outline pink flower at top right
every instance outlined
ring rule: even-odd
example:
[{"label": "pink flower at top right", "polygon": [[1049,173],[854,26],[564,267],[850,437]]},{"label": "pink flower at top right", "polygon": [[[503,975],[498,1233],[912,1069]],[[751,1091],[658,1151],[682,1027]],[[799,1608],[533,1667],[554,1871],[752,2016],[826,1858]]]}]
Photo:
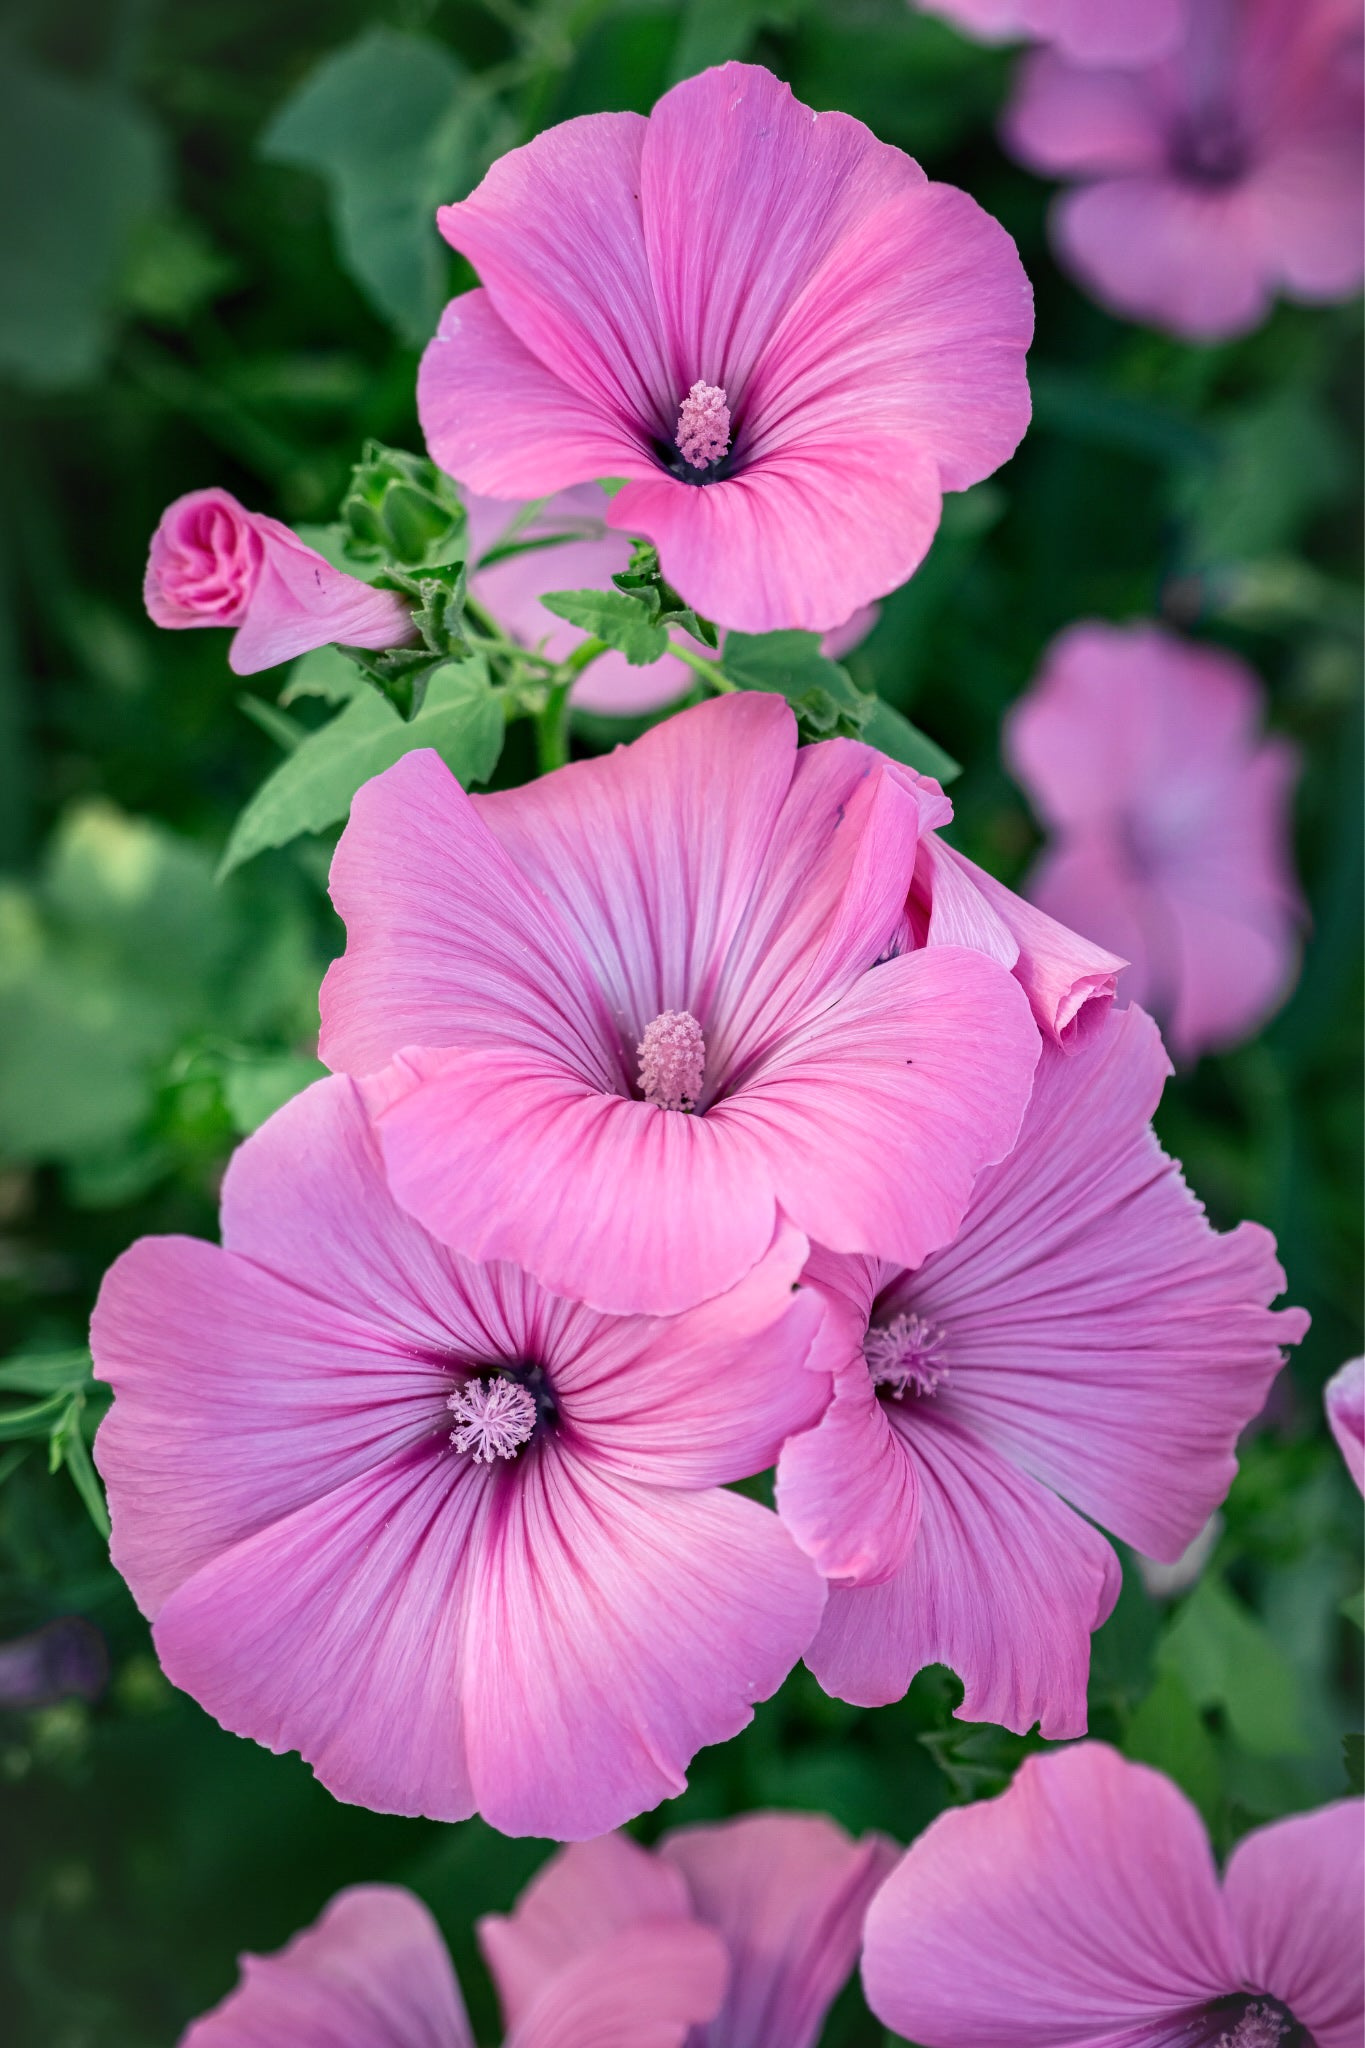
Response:
[{"label": "pink flower at top right", "polygon": [[1291,806],[1299,759],[1290,742],[1261,730],[1265,690],[1248,666],[1222,649],[1188,643],[1152,623],[1118,626],[1088,620],[1069,627],[1050,645],[1035,682],[1005,720],[1004,751],[1008,768],[1027,793],[1049,838],[1024,891],[1045,912],[1129,960],[1119,995],[1155,1013],[1177,1060],[1233,1045],[1255,1032],[1284,1000],[1296,978],[1303,911],[1291,852]]},{"label": "pink flower at top right", "polygon": [[1121,317],[1148,323],[1190,341],[1209,342],[1249,332],[1265,319],[1276,294],[1311,303],[1335,301],[1358,291],[1365,271],[1361,166],[1363,115],[1360,8],[1352,0],[1202,0],[1188,9],[1185,38],[1168,56],[1131,68],[1089,68],[1050,46],[1026,58],[1004,121],[1004,140],[1023,164],[1068,183],[1052,210],[1052,237],[1060,261],[1094,297]]}]

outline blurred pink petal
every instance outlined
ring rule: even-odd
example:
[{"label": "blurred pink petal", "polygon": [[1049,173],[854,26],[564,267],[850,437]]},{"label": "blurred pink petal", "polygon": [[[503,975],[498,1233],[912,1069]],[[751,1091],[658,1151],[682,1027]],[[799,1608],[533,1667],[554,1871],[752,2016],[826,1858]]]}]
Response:
[{"label": "blurred pink petal", "polygon": [[[953,1234],[980,1166],[1009,1150],[1028,1089],[1039,1040],[1022,993],[1005,968],[978,953],[945,946],[887,958],[903,922],[924,809],[946,811],[873,750],[842,739],[796,751],[792,713],[773,695],[739,694],[688,709],[611,756],[570,766],[521,789],[471,801],[434,755],[415,753],[359,792],[333,865],[333,896],[348,926],[347,951],[323,984],[323,1058],[362,1077],[391,1185],[401,1203],[469,1258],[514,1258],[555,1289],[610,1311],[670,1314],[730,1287],[769,1249],[779,1217],[840,1250],[870,1250],[912,1263]],[[653,1095],[641,1080],[646,1042],[670,1017],[691,1031],[704,1082],[694,1103]]]},{"label": "blurred pink petal", "polygon": [[336,1895],[316,1922],[274,1955],[241,1957],[241,1983],[217,2008],[194,2023],[182,2038],[180,2048],[337,2048],[474,2048],[474,2041],[445,1946],[428,1911],[412,1894],[394,1886],[353,1887]]},{"label": "blurred pink petal", "polygon": [[549,1982],[508,2033],[505,2048],[682,2048],[694,2038],[693,2028],[711,2018],[720,1997],[726,1974],[725,1948],[709,1930],[686,1921],[658,1926],[638,1927],[604,1941],[571,1963]]},{"label": "blurred pink petal", "polygon": [[1025,887],[1038,907],[1129,959],[1119,993],[1158,1014],[1180,1059],[1238,1042],[1258,1028],[1286,996],[1296,974],[1301,911],[1290,846],[1290,811],[1299,760],[1287,741],[1258,731],[1265,693],[1251,669],[1221,649],[1186,643],[1156,625],[1113,626],[1082,621],[1054,640],[1035,683],[1006,720],[1005,751],[1011,770],[1028,793],[1051,838]]},{"label": "blurred pink petal", "polygon": [[[107,1275],[91,1328],[97,1370],[116,1390],[95,1447],[110,1499],[114,1558],[149,1618],[165,1672],[231,1729],[276,1749],[298,1748],[336,1796],[388,1811],[459,1820],[477,1809],[506,1832],[593,1836],[681,1788],[696,1748],[736,1733],[799,1657],[818,1625],[823,1585],[769,1510],[718,1487],[769,1464],[784,1434],[811,1423],[828,1381],[804,1365],[821,1313],[814,1290],[796,1287],[805,1242],[789,1231],[746,1279],[730,1314],[719,1299],[668,1324],[609,1318],[547,1293],[519,1268],[470,1265],[434,1242],[391,1201],[353,1084],[334,1078],[295,1098],[240,1149],[226,1178],[223,1250],[188,1239],[143,1239]],[[453,1443],[451,1396],[473,1385],[527,1389],[530,1427],[483,1460]]]},{"label": "blurred pink petal", "polygon": [[[916,164],[843,113],[812,114],[762,68],[730,63],[674,86],[647,120],[623,113],[567,121],[500,159],[469,199],[440,211],[441,231],[477,268],[484,290],[451,306],[423,362],[418,400],[433,457],[478,493],[535,498],[602,476],[626,481],[606,514],[610,526],[655,540],[668,578],[702,614],[747,632],[797,626],[827,632],[904,580],[922,560],[938,524],[941,490],[966,488],[1007,460],[1028,422],[1024,356],[1032,331],[1031,295],[1010,238],[963,193],[929,182]],[[683,410],[699,384],[733,439],[709,466],[698,466]]]},{"label": "blurred pink petal", "polygon": [[1330,1427],[1351,1476],[1360,1490],[1365,1494],[1365,1359],[1355,1359],[1342,1366],[1327,1384],[1324,1393],[1325,1410]]},{"label": "blurred pink petal", "polygon": [[1108,309],[1198,342],[1230,338],[1260,325],[1277,293],[1314,303],[1351,297],[1361,286],[1365,219],[1360,170],[1363,122],[1360,12],[1339,0],[1196,0],[1180,43],[1147,67],[1087,72],[1079,50],[1043,49],[1025,60],[1004,125],[1006,142],[1020,160],[1041,172],[1079,181],[1054,204],[1053,237],[1062,264]]},{"label": "blurred pink petal", "polygon": [[1152,1020],[1136,1009],[1112,1013],[1072,1052],[1045,1046],[1019,1140],[1007,1160],[982,1172],[957,1238],[914,1270],[815,1252],[805,1277],[830,1299],[830,1316],[814,1355],[835,1374],[836,1400],[815,1430],[786,1444],[778,1465],[777,1507],[802,1546],[836,1583],[807,1661],[826,1689],[868,1705],[899,1697],[924,1662],[951,1663],[967,1688],[961,1714],[1058,1737],[1083,1733],[1090,1632],[1105,1618],[1117,1589],[1117,1565],[1092,1520],[1159,1560],[1179,1558],[1232,1483],[1237,1435],[1260,1408],[1283,1353],[1308,1327],[1302,1311],[1269,1312],[1284,1283],[1269,1234],[1253,1223],[1219,1237],[1149,1131],[1168,1065]]},{"label": "blurred pink petal", "polygon": [[1186,5],[1201,5],[1203,0],[910,0],[923,11],[941,16],[969,35],[989,43],[1027,37],[1052,43],[1078,65],[1141,63],[1170,52],[1181,36]]},{"label": "blurred pink petal", "polygon": [[331,642],[376,649],[399,645],[414,637],[410,610],[400,597],[336,570],[281,522],[247,511],[227,491],[212,489],[186,494],[168,507],[152,540],[144,588],[145,605],[155,624],[173,629],[215,626],[236,627],[228,663],[236,674],[256,673]]},{"label": "blurred pink petal", "polygon": [[1365,2022],[1360,1930],[1364,1896],[1361,1802],[1344,1802],[1258,1830],[1233,1851],[1221,1889],[1201,1820],[1182,1793],[1161,1775],[1096,1742],[1028,1758],[1006,1794],[941,1815],[911,1848],[873,1902],[867,1920],[863,1975],[868,2000],[880,2020],[929,2048],[1045,2048],[1180,2048],[1180,2044],[1236,2043],[1236,2048],[1311,2038],[1321,2048],[1355,2048]]}]

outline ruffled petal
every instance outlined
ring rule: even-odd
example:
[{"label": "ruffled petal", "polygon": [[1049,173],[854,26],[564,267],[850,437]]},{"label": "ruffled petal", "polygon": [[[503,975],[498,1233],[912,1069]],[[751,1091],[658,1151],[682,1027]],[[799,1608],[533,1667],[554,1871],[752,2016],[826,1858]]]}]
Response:
[{"label": "ruffled petal", "polygon": [[885,1410],[917,1464],[922,1502],[920,1525],[910,1556],[898,1573],[878,1586],[831,1590],[823,1624],[806,1661],[826,1692],[861,1705],[882,1705],[901,1697],[917,1671],[930,1663],[948,1663],[964,1684],[964,1699],[956,1714],[966,1721],[990,1721],[1024,1734],[1038,1721],[1045,1738],[1060,1740],[1084,1733],[1091,1634],[1111,1612],[1121,1582],[1117,1560],[1104,1538],[1051,1494],[936,1406],[932,1398]]},{"label": "ruffled petal", "polygon": [[400,1887],[374,1885],[339,1892],[315,1923],[274,1956],[242,1956],[242,1982],[215,2010],[194,2023],[181,2040],[181,2048],[335,2048],[474,2048],[473,2037],[444,1944],[426,1907]]},{"label": "ruffled petal", "polygon": [[782,1449],[777,1471],[776,1506],[786,1526],[827,1579],[845,1584],[872,1585],[891,1577],[906,1561],[919,1524],[921,1500],[916,1468],[898,1434],[889,1426],[860,1351],[836,1383],[834,1398],[816,1428],[792,1437]]},{"label": "ruffled petal", "polygon": [[1195,1809],[1167,1779],[1091,1741],[1068,1750],[1026,1759],[1010,1789],[998,1798],[941,1814],[918,1839],[870,1905],[862,1976],[870,2006],[885,2025],[935,2048],[1056,2048],[1132,2028],[1134,2041],[1163,2041],[1162,2023],[1238,1985],[1236,1961],[1207,1838]]},{"label": "ruffled petal", "polygon": [[253,515],[252,521],[263,542],[261,567],[229,651],[229,665],[235,674],[252,674],[329,643],[377,649],[399,646],[416,637],[409,605],[394,592],[372,588],[361,580],[337,570],[284,525],[263,515]]},{"label": "ruffled petal", "polygon": [[481,1813],[502,1832],[576,1840],[599,1834],[684,1789],[686,1767],[700,1747],[729,1739],[750,1721],[754,1702],[775,1692],[814,1634],[823,1601],[823,1583],[768,1509],[720,1490],[686,1494],[621,1484],[579,1457],[558,1456],[517,1471],[515,1512],[506,1512],[481,1557],[468,1602],[466,1687],[469,1758]]},{"label": "ruffled petal", "polygon": [[826,1818],[809,1815],[770,1813],[675,1832],[662,1839],[659,1858],[684,1874],[697,1917],[722,1935],[731,1960],[725,2000],[710,2027],[702,2030],[695,2048],[812,2048],[828,2010],[854,1966],[861,1943],[863,1918],[869,1899],[896,1860],[897,1848],[886,1836],[870,1835],[856,1842]]},{"label": "ruffled petal", "polygon": [[1360,1800],[1343,1800],[1311,1813],[1276,1822],[1245,1837],[1233,1851],[1225,1873],[1224,1894],[1238,1952],[1241,1981],[1284,2002],[1320,2048],[1358,2048],[1365,2025],[1365,1968],[1359,1931],[1365,1916],[1365,1807]]},{"label": "ruffled petal", "polygon": [[725,1983],[727,1963],[724,1946],[710,1930],[687,1922],[655,1927],[636,1927],[609,1939],[576,1961],[549,1983],[508,2035],[506,2048],[682,2048],[693,2037],[689,2029],[708,2020],[717,2008]]}]

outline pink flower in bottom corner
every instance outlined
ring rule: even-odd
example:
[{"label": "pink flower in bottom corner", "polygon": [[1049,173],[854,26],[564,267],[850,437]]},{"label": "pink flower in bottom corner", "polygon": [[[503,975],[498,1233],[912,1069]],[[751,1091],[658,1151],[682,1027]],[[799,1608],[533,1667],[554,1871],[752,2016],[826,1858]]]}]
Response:
[{"label": "pink flower in bottom corner", "polygon": [[[539,601],[548,592],[584,588],[610,590],[612,576],[627,569],[633,548],[628,537],[605,524],[609,501],[600,484],[590,483],[567,488],[537,507],[464,493],[469,522],[470,592],[512,637],[528,646],[540,646],[549,658],[562,661],[588,636],[546,609]],[[586,711],[621,716],[654,711],[686,694],[696,681],[686,663],[671,653],[648,665],[633,666],[622,653],[610,649],[592,662],[573,686],[573,703]],[[835,660],[860,643],[877,621],[878,606],[867,605],[822,640],[823,652]],[[520,542],[556,539],[556,545],[532,548],[485,565],[482,560],[509,533]],[[712,651],[690,636],[678,634],[699,656],[714,658]]]},{"label": "pink flower in bottom corner", "polygon": [[1095,1741],[1026,1760],[1010,1788],[997,1798],[940,1815],[910,1849],[870,1906],[862,1973],[869,2005],[885,2025],[930,2048],[1359,2048],[1365,2023],[1361,1929],[1365,1900],[1365,1807],[1347,1800],[1257,1829],[1234,1848],[1220,1882],[1203,1823],[1186,1797],[1167,1778]]},{"label": "pink flower in bottom corner", "polygon": [[1285,1285],[1269,1233],[1252,1223],[1219,1237],[1148,1128],[1169,1068],[1152,1020],[1135,1009],[1114,1013],[1071,1055],[1046,1046],[1020,1138],[1010,1158],[982,1174],[959,1236],[915,1271],[815,1251],[806,1273],[832,1303],[825,1343],[836,1395],[818,1427],[784,1446],[777,1473],[777,1510],[832,1584],[822,1626],[805,1660],[827,1692],[865,1706],[896,1700],[924,1664],[950,1664],[965,1686],[960,1716],[1059,1739],[1084,1732],[1091,1632],[1106,1619],[1119,1589],[1119,1564],[1096,1522],[1155,1559],[1176,1560],[1226,1493],[1236,1468],[1234,1446],[1308,1317],[1267,1307]]},{"label": "pink flower in bottom corner", "polygon": [[1078,65],[1143,63],[1170,53],[1182,36],[1187,5],[1208,5],[1210,0],[910,0],[922,10],[942,17],[968,35],[989,43],[1027,37],[1049,43]]},{"label": "pink flower in bottom corner", "polygon": [[1221,648],[1191,644],[1153,624],[1115,626],[1089,621],[1070,626],[1050,646],[1036,681],[1007,717],[1004,739],[1007,764],[1030,798],[1050,840],[1024,887],[1038,907],[1121,954],[1130,962],[1119,993],[1157,1015],[1178,1060],[1233,1044],[1256,1030],[1283,1000],[1296,979],[1302,906],[1291,859],[1291,805],[1299,758],[1289,742],[1260,730],[1266,694],[1254,671]]},{"label": "pink flower in bottom corner", "polygon": [[1329,1381],[1324,1391],[1324,1404],[1328,1422],[1347,1468],[1358,1489],[1365,1494],[1365,1359],[1356,1359],[1344,1364]]},{"label": "pink flower in bottom corner", "polygon": [[728,1961],[727,1989],[716,2013],[688,2037],[688,2048],[813,2048],[826,2014],[857,1961],[866,1906],[899,1855],[895,1843],[875,1833],[855,1842],[824,1816],[765,1812],[714,1825],[680,1829],[665,1835],[652,1853],[619,1834],[571,1847],[553,1856],[507,1917],[491,1916],[481,1921],[478,1935],[509,2025],[516,2028],[583,1943],[638,1939],[645,1930],[696,1922],[720,1936]]},{"label": "pink flower in bottom corner", "polygon": [[334,1795],[375,1809],[455,1821],[478,1811],[503,1832],[572,1838],[598,1834],[681,1790],[694,1752],[737,1733],[797,1662],[817,1627],[825,1590],[773,1512],[725,1487],[772,1465],[784,1436],[814,1419],[829,1382],[804,1366],[822,1306],[798,1281],[807,1244],[785,1226],[737,1289],[669,1322],[608,1317],[548,1294],[519,1268],[467,1263],[440,1246],[391,1202],[356,1088],[341,1077],[317,1083],[272,1117],[233,1157],[223,1186],[221,1248],[185,1237],[141,1239],[107,1274],[91,1325],[96,1371],[115,1391],[95,1445],[113,1523],[111,1555],[149,1619],[164,1672],[231,1730],[279,1751],[296,1747]]},{"label": "pink flower in bottom corner", "polygon": [[1053,206],[1052,235],[1061,262],[1094,297],[1116,314],[1165,329],[1186,340],[1208,342],[1244,334],[1263,322],[1277,293],[1309,304],[1350,298],[1365,274],[1361,162],[1362,140],[1361,11],[1355,0],[1191,0],[1186,36],[1173,54],[1143,69],[1087,69],[1046,48],[1025,59],[1004,124],[1005,140],[1022,163],[1070,182]]},{"label": "pink flower in bottom corner", "polygon": [[188,493],[168,506],[152,539],[144,586],[144,604],[155,625],[171,629],[210,627],[236,628],[228,654],[229,665],[235,674],[252,674],[329,643],[379,649],[400,645],[414,637],[410,609],[397,594],[375,588],[333,567],[278,520],[246,510],[229,492],[215,488]]},{"label": "pink flower in bottom corner", "polygon": [[1017,980],[972,943],[903,947],[906,907],[922,835],[951,814],[941,791],[852,740],[796,748],[796,721],[780,697],[740,692],[678,713],[632,744],[504,793],[470,798],[433,753],[414,752],[358,792],[332,866],[332,896],[347,926],[347,949],[324,980],[322,1058],[360,1080],[396,1200],[468,1258],[512,1258],[553,1289],[608,1311],[672,1314],[732,1285],[767,1251],[780,1217],[817,1242],[916,1262],[955,1232],[980,1167],[1010,1149],[1030,1088],[1040,1037]]},{"label": "pink flower in bottom corner", "polygon": [[[474,2048],[474,2039],[448,1953],[430,1914],[414,1895],[396,1886],[353,1887],[336,1895],[313,1925],[272,1956],[242,1956],[240,1984],[219,2006],[192,2024],[179,2048]],[[722,1945],[710,1931],[684,1920],[636,1928],[628,1942],[584,1938],[576,1943],[507,2036],[505,2048],[684,2048],[692,2024],[709,2019],[722,1995],[726,1966]]]}]

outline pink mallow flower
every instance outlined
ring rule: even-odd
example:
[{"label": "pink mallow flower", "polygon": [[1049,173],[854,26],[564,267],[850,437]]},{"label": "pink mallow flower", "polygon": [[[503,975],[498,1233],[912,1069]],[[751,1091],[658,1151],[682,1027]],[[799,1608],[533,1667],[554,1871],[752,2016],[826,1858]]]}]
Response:
[{"label": "pink mallow flower", "polygon": [[1047,42],[1079,65],[1142,63],[1169,54],[1181,39],[1187,5],[1206,5],[1208,0],[910,0],[921,11],[940,16],[972,38],[991,43],[1027,38]]},{"label": "pink mallow flower", "polygon": [[361,1079],[396,1199],[466,1258],[514,1260],[556,1291],[608,1311],[671,1314],[731,1287],[765,1255],[784,1219],[821,1244],[915,1263],[954,1234],[980,1167],[1009,1151],[1027,1098],[1040,1042],[1022,989],[1003,964],[959,943],[898,951],[920,835],[951,814],[942,792],[852,740],[796,748],[795,719],[780,697],[737,693],[684,711],[608,757],[575,763],[514,791],[470,798],[433,752],[414,752],[359,791],[332,867],[332,897],[347,926],[347,949],[322,986],[322,1058]]},{"label": "pink mallow flower", "polygon": [[649,116],[604,112],[566,121],[498,160],[471,197],[438,213],[442,233],[477,269],[483,286],[451,302],[420,367],[418,408],[432,457],[477,492],[504,498],[536,498],[597,477],[627,480],[606,514],[610,526],[654,541],[669,580],[704,617],[746,631],[838,628],[858,608],[900,585],[921,563],[938,525],[942,491],[966,489],[1012,454],[1030,418],[1024,356],[1032,334],[1032,295],[1010,236],[964,192],[928,180],[915,162],[842,112],[811,112],[764,68],[731,62],[673,87]]},{"label": "pink mallow flower", "polygon": [[[372,1884],[337,1893],[315,1923],[275,1955],[243,1955],[239,1987],[186,2031],[179,2048],[476,2048],[449,1955],[430,1913],[413,1894],[399,1887]],[[722,1995],[726,1966],[723,1945],[709,1929],[674,1917],[633,1927],[629,1939],[593,1939],[590,1929],[567,1953],[505,2039],[509,2048],[684,2048],[692,2025],[710,2018]]]},{"label": "pink mallow flower", "polygon": [[923,1665],[950,1664],[964,1684],[961,1717],[1064,1739],[1084,1732],[1091,1631],[1106,1619],[1119,1589],[1119,1563],[1096,1523],[1157,1560],[1178,1559],[1226,1492],[1236,1469],[1234,1443],[1308,1319],[1301,1311],[1268,1312],[1284,1281],[1269,1233],[1252,1223],[1219,1237],[1148,1128],[1169,1066],[1150,1018],[1132,1009],[1112,1012],[1073,1054],[1045,1047],[1024,1128],[1011,1157],[982,1175],[958,1238],[915,1271],[816,1251],[806,1272],[832,1305],[824,1358],[834,1369],[834,1401],[817,1428],[784,1446],[777,1477],[778,1512],[834,1585],[807,1662],[826,1691],[865,1706],[896,1700]]},{"label": "pink mallow flower", "polygon": [[1189,644],[1154,624],[1113,626],[1090,620],[1068,628],[1050,645],[1037,679],[1006,719],[1005,759],[1039,814],[1050,841],[1024,886],[1040,908],[1113,948],[1131,963],[1120,985],[1121,997],[1144,1004],[1160,1018],[1177,1060],[1233,1044],[1254,1032],[1284,999],[1296,978],[1301,904],[1291,860],[1291,805],[1299,758],[1289,741],[1261,732],[1265,690],[1247,665],[1219,648]]},{"label": "pink mallow flower", "polygon": [[[611,590],[611,576],[627,569],[633,547],[627,536],[607,526],[608,498],[598,483],[589,483],[564,489],[542,505],[524,505],[464,493],[469,525],[470,592],[515,640],[540,649],[551,660],[565,660],[587,637],[584,632],[545,609],[540,600],[548,592],[585,588]],[[654,711],[685,695],[697,681],[685,661],[668,653],[652,664],[632,665],[621,652],[609,649],[590,664],[573,685],[573,703],[585,711],[622,716]],[[879,608],[865,605],[839,629],[824,636],[823,652],[835,660],[859,644],[876,622]],[[508,535],[517,543],[556,541],[482,563]],[[713,651],[675,627],[674,635],[703,658],[714,659]]]},{"label": "pink mallow flower", "polygon": [[773,1513],[724,1487],[771,1465],[786,1434],[813,1421],[829,1382],[803,1366],[822,1306],[798,1281],[807,1245],[786,1228],[734,1291],[670,1322],[608,1317],[550,1295],[516,1267],[468,1263],[436,1243],[392,1202],[354,1084],[331,1077],[294,1098],[236,1152],[223,1185],[222,1248],[180,1237],[142,1239],[107,1274],[91,1326],[96,1369],[116,1395],[96,1442],[113,1524],[112,1556],[147,1616],[165,1674],[231,1729],[277,1751],[296,1747],[337,1797],[381,1810],[456,1821],[478,1811],[502,1832],[572,1839],[599,1833],[680,1791],[697,1748],[735,1735],[796,1662],[817,1628],[824,1588]]},{"label": "pink mallow flower", "polygon": [[1059,259],[1094,297],[1119,316],[1145,322],[1191,341],[1210,342],[1246,333],[1263,322],[1277,293],[1313,304],[1352,296],[1363,274],[1361,12],[1354,0],[1192,0],[1184,40],[1172,55],[1143,69],[1086,69],[1048,48],[1026,58],[1003,126],[1006,142],[1021,162],[1072,185],[1055,202],[1050,225]]},{"label": "pink mallow flower", "polygon": [[872,1903],[866,1925],[863,1976],[868,2003],[884,2024],[928,2048],[1325,2048],[1360,2048],[1365,2017],[1361,1930],[1365,1898],[1365,1813],[1359,1800],[1346,1800],[1257,1829],[1234,1848],[1220,1883],[1203,1823],[1186,1797],[1167,1778],[1095,1741],[1027,1759],[1009,1789],[997,1798],[941,1814],[917,1840]]},{"label": "pink mallow flower", "polygon": [[826,2014],[857,1961],[866,1906],[897,1860],[897,1845],[875,1833],[855,1842],[831,1821],[814,1815],[768,1813],[667,1833],[652,1853],[619,1834],[572,1846],[550,1859],[507,1917],[489,1916],[479,1926],[480,1945],[497,1984],[508,2026],[516,2027],[585,1944],[629,1940],[651,1929],[698,1922],[722,1939],[729,1964],[725,1995],[715,2016],[688,2036],[688,2048],[813,2048]]},{"label": "pink mallow flower", "polygon": [[1348,1471],[1359,1490],[1365,1494],[1365,1359],[1358,1358],[1343,1365],[1329,1381],[1324,1391],[1325,1414]]},{"label": "pink mallow flower", "polygon": [[246,510],[228,491],[213,488],[185,494],[168,506],[152,539],[144,585],[144,605],[155,624],[167,628],[236,627],[227,658],[235,674],[252,674],[329,643],[380,649],[402,644],[414,637],[410,609],[397,594],[375,588],[334,568],[278,520]]}]

